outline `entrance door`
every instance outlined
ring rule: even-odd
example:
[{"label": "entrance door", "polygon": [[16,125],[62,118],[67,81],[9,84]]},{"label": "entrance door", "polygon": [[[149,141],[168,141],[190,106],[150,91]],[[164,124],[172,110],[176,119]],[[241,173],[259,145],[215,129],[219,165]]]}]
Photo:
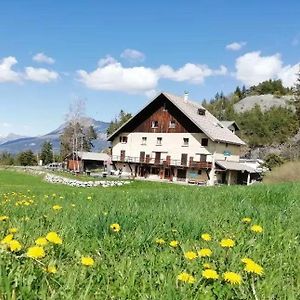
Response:
[{"label": "entrance door", "polygon": [[140,163],[144,163],[145,159],[145,152],[140,152]]},{"label": "entrance door", "polygon": [[125,150],[121,150],[120,155],[120,159],[121,161],[125,161]]},{"label": "entrance door", "polygon": [[169,179],[171,176],[171,169],[169,168],[165,168],[164,173],[164,177],[165,179]]},{"label": "entrance door", "polygon": [[187,164],[187,154],[182,154],[181,157],[181,164],[182,166],[186,166]]},{"label": "entrance door", "polygon": [[161,158],[161,152],[155,152],[155,164],[160,164]]}]

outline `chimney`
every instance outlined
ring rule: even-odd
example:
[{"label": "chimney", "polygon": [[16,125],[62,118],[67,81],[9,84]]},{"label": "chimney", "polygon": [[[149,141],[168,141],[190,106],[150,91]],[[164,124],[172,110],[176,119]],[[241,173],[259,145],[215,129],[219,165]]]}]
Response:
[{"label": "chimney", "polygon": [[189,94],[186,90],[184,93],[184,102],[187,103],[188,102],[188,98]]}]

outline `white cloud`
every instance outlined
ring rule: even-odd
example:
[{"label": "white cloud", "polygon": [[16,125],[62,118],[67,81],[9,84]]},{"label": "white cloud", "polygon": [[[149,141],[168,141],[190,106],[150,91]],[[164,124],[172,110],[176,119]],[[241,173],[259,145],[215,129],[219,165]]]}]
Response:
[{"label": "white cloud", "polygon": [[282,68],[282,63],[280,54],[276,54],[269,56],[261,56],[261,51],[255,52],[250,52],[243,55],[237,58],[235,63],[236,71],[236,78],[242,82],[247,85],[254,85],[259,83],[265,80],[272,79],[276,78],[278,74]]},{"label": "white cloud", "polygon": [[278,75],[278,78],[282,80],[283,85],[287,87],[291,87],[295,85],[297,78],[297,74],[299,73],[299,69],[300,61],[298,64],[292,65],[294,66],[288,65],[286,66],[281,69]]},{"label": "white cloud", "polygon": [[77,73],[79,76],[79,80],[85,85],[90,88],[98,90],[110,90],[127,92],[132,93],[137,93],[150,91],[156,87],[158,79],[158,77],[153,69],[144,67],[134,67],[126,68],[121,65],[121,63],[115,61],[111,61],[113,62],[103,65],[100,64],[96,70],[89,73],[83,70],[78,70]]},{"label": "white cloud", "polygon": [[137,50],[133,49],[125,49],[120,55],[121,57],[133,62],[140,62],[145,60],[145,54]]},{"label": "white cloud", "polygon": [[299,64],[300,62],[294,65],[288,65],[284,66],[280,54],[278,53],[268,56],[262,56],[260,51],[247,53],[237,58],[235,63],[236,71],[235,75],[237,79],[241,81],[247,85],[255,85],[263,81],[271,79],[281,79],[284,86],[288,87],[292,87],[295,83],[299,69]]},{"label": "white cloud", "polygon": [[6,57],[1,60],[0,61],[0,82],[20,82],[21,80],[21,75],[17,72],[12,70],[12,68],[17,62],[16,58],[12,56],[8,56],[10,57]]},{"label": "white cloud", "polygon": [[95,71],[89,72],[82,70],[78,70],[79,81],[89,88],[99,90],[121,91],[131,93],[144,93],[147,95],[154,95],[159,79],[168,79],[180,82],[187,81],[194,84],[201,84],[206,77],[213,76],[223,75],[227,74],[227,68],[223,66],[216,70],[211,69],[207,66],[188,63],[182,67],[175,70],[169,65],[162,65],[157,69],[140,66],[138,67],[125,67],[111,56],[107,56],[103,59],[99,59],[98,66]]},{"label": "white cloud", "polygon": [[107,55],[103,58],[101,58],[98,62],[98,66],[100,67],[104,67],[104,66],[117,63],[117,60],[113,57],[109,55]]},{"label": "white cloud", "polygon": [[180,82],[183,81],[187,81],[196,84],[203,83],[204,79],[207,77],[215,75],[223,75],[227,73],[227,71],[226,67],[222,66],[221,66],[219,70],[213,70],[208,67],[209,66],[189,63],[187,63],[182,67],[176,70],[175,70],[171,67],[167,65],[161,65],[157,71],[158,75],[162,78],[165,78]]},{"label": "white cloud", "polygon": [[239,50],[247,44],[246,42],[233,42],[233,43],[226,45],[226,49],[229,50],[233,51],[237,51]]},{"label": "white cloud", "polygon": [[25,70],[25,79],[42,83],[47,83],[54,80],[58,79],[59,75],[57,72],[49,70],[44,68],[40,68],[26,67]]},{"label": "white cloud", "polygon": [[55,63],[55,60],[51,57],[50,57],[43,53],[36,53],[38,54],[34,55],[32,59],[35,61],[40,63],[53,64]]}]

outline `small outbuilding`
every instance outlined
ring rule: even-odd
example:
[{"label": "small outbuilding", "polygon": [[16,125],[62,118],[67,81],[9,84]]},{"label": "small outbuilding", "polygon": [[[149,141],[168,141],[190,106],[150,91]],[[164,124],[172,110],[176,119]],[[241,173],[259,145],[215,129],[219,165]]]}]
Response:
[{"label": "small outbuilding", "polygon": [[77,172],[86,172],[97,169],[106,169],[108,164],[110,164],[110,157],[109,155],[105,153],[87,152],[80,151],[78,152],[74,152],[67,156],[65,160],[67,169],[70,170]]}]

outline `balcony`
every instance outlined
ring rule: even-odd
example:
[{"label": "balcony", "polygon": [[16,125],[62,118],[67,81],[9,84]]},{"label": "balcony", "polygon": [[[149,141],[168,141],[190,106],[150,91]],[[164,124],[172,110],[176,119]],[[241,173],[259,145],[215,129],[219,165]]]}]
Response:
[{"label": "balcony", "polygon": [[119,156],[113,155],[112,157],[112,161],[115,162],[124,162],[131,163],[146,164],[156,166],[162,166],[166,167],[173,166],[184,167],[188,167],[198,169],[211,169],[212,165],[212,163],[211,162],[199,161],[191,161],[187,162],[180,160],[176,160],[168,158],[169,159],[159,159],[152,157],[150,157],[146,156],[145,158],[139,157],[123,156]]}]

